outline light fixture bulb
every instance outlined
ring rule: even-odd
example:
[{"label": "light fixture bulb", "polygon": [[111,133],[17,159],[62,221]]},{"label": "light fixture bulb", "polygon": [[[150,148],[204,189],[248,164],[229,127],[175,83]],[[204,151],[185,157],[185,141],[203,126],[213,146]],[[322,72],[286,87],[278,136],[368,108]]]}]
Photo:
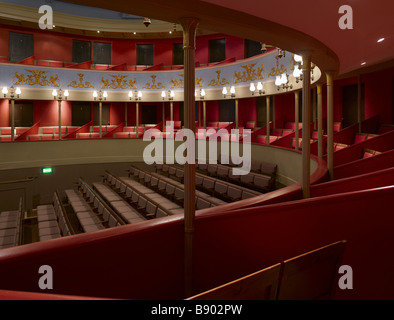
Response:
[{"label": "light fixture bulb", "polygon": [[70,96],[69,95],[69,91],[67,90],[65,90],[64,95],[66,97]]},{"label": "light fixture bulb", "polygon": [[204,89],[202,89],[201,92],[201,96],[204,97],[205,97],[206,93]]},{"label": "light fixture bulb", "polygon": [[302,63],[303,59],[302,60],[302,56],[295,54],[294,56],[294,60],[298,63]]},{"label": "light fixture bulb", "polygon": [[263,86],[261,82],[258,82],[257,86],[257,90],[261,91],[263,88]]},{"label": "light fixture bulb", "polygon": [[165,91],[162,91],[161,96],[163,98],[165,98],[166,94]]},{"label": "light fixture bulb", "polygon": [[175,95],[174,91],[171,90],[170,92],[170,96],[172,99]]},{"label": "light fixture bulb", "polygon": [[93,97],[96,98],[97,98],[98,95],[97,91],[94,91],[93,93]]},{"label": "light fixture bulb", "polygon": [[253,92],[256,90],[254,83],[251,83],[250,86],[250,91]]},{"label": "light fixture bulb", "polygon": [[133,92],[131,91],[129,91],[128,96],[130,98],[134,97],[133,96]]},{"label": "light fixture bulb", "polygon": [[58,94],[56,89],[55,88],[52,92],[52,94],[55,98]]},{"label": "light fixture bulb", "polygon": [[231,86],[230,91],[231,94],[235,94],[235,87],[233,86]]},{"label": "light fixture bulb", "polygon": [[104,90],[103,97],[106,98],[108,97],[108,93],[105,91]]},{"label": "light fixture bulb", "polygon": [[225,86],[222,91],[222,94],[225,95],[228,93],[227,89]]},{"label": "light fixture bulb", "polygon": [[140,91],[138,91],[138,98],[142,98],[142,92]]},{"label": "light fixture bulb", "polygon": [[287,82],[287,77],[285,73],[283,73],[281,77],[281,84],[286,84]]},{"label": "light fixture bulb", "polygon": [[280,86],[281,84],[281,78],[278,74],[276,77],[275,84],[276,86]]},{"label": "light fixture bulb", "polygon": [[8,94],[8,88],[7,87],[3,87],[2,92],[4,95]]},{"label": "light fixture bulb", "polygon": [[19,88],[17,88],[15,93],[18,95],[22,94],[21,93],[21,89]]}]

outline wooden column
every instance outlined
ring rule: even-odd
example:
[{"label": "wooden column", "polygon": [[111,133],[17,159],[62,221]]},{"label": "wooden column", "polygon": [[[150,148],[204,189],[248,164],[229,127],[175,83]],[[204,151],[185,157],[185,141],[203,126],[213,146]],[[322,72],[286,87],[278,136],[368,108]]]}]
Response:
[{"label": "wooden column", "polygon": [[303,77],[302,100],[302,190],[304,198],[310,198],[310,122],[310,110],[311,106],[310,101],[310,69],[311,65],[310,53],[303,54]]},{"label": "wooden column", "polygon": [[101,140],[102,137],[102,102],[100,99],[99,104],[99,136]]},{"label": "wooden column", "polygon": [[139,136],[139,103],[137,100],[136,105],[136,137],[138,140]]},{"label": "wooden column", "polygon": [[270,96],[266,96],[266,144],[269,145],[270,143]]},{"label": "wooden column", "polygon": [[163,102],[162,105],[162,115],[163,127],[163,129],[165,125],[166,127],[165,118],[165,102]]},{"label": "wooden column", "polygon": [[298,150],[299,150],[299,91],[295,91],[295,149]]},{"label": "wooden column", "polygon": [[238,99],[235,99],[235,115],[236,129],[240,128],[239,127],[239,103]]},{"label": "wooden column", "polygon": [[15,101],[12,97],[11,99],[11,141],[14,141],[15,139]]},{"label": "wooden column", "polygon": [[334,177],[334,165],[333,152],[333,127],[334,123],[333,118],[333,77],[332,72],[328,71],[326,72],[327,84],[327,163],[329,172],[329,176],[332,181]]},{"label": "wooden column", "polygon": [[173,101],[171,101],[170,104],[170,120],[171,122],[174,121],[173,112]]},{"label": "wooden column", "polygon": [[[195,132],[195,42],[198,20],[194,18],[184,18],[180,21],[183,28],[184,70],[184,120],[185,128]],[[184,189],[185,193],[184,200],[184,230],[185,234],[184,251],[184,271],[185,297],[191,296],[193,292],[193,240],[194,230],[195,208],[195,163],[190,163],[186,162],[184,169],[185,174],[184,181]]]},{"label": "wooden column", "polygon": [[58,140],[61,140],[62,136],[61,135],[61,108],[62,100],[59,99],[58,102],[58,129],[59,131],[58,136]]},{"label": "wooden column", "polygon": [[318,124],[317,128],[318,132],[318,157],[321,158],[323,157],[323,132],[322,105],[322,85],[318,83],[317,88],[317,110]]}]

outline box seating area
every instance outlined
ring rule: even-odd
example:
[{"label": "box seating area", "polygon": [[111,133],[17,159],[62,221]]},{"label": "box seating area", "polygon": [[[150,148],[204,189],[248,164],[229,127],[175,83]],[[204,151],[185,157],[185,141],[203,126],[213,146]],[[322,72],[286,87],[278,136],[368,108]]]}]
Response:
[{"label": "box seating area", "polygon": [[4,211],[0,213],[0,249],[2,249],[17,246],[20,244],[21,226],[21,222],[23,218],[23,198],[20,198],[19,204],[19,208],[17,210],[9,211]]},{"label": "box seating area", "polygon": [[[257,196],[262,194],[262,193],[229,182],[202,174],[196,172],[196,188],[204,192],[208,193],[225,201],[231,201],[229,202],[237,201]],[[155,166],[157,171],[161,171],[169,177],[177,178],[182,175],[183,169],[173,165],[163,164],[156,164]]]},{"label": "box seating area", "polygon": [[104,229],[103,224],[84,199],[83,197],[74,190],[70,189],[64,191],[67,197],[68,201],[77,217],[83,232],[89,232],[96,231]]},{"label": "box seating area", "polygon": [[[132,165],[130,171],[129,176],[131,176],[145,185],[150,187],[166,197],[174,201],[179,204],[183,207],[184,199],[184,187],[183,182],[179,182],[174,180],[157,174],[152,172],[148,172]],[[197,210],[209,207],[212,207],[220,205],[227,203],[226,202],[203,192],[196,190],[196,208]],[[176,177],[183,179],[183,171],[178,171],[178,176]]]}]

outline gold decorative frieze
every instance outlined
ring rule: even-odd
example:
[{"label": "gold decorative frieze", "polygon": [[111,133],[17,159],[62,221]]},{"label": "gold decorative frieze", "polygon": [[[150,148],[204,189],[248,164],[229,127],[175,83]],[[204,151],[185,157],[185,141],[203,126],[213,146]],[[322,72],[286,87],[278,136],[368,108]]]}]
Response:
[{"label": "gold decorative frieze", "polygon": [[241,67],[245,69],[243,72],[239,71],[235,71],[234,74],[234,80],[233,78],[234,83],[246,82],[250,81],[261,80],[265,78],[263,63],[260,68],[254,68],[257,63],[251,63],[253,64],[249,64],[241,66]]},{"label": "gold decorative frieze", "polygon": [[270,73],[267,75],[271,76],[275,76],[280,75],[283,73],[287,72],[287,70],[284,66],[284,64],[281,64],[279,68],[279,59],[280,59],[278,55],[275,56],[276,62],[276,68],[274,67],[272,68]]},{"label": "gold decorative frieze", "polygon": [[217,77],[216,79],[212,79],[208,85],[211,86],[223,86],[230,83],[228,81],[226,78],[221,78],[221,70],[217,70],[216,73],[217,73]]},{"label": "gold decorative frieze", "polygon": [[[175,79],[171,77],[170,83],[172,84],[170,88],[171,89],[184,88],[184,74],[179,74],[180,78],[175,78]],[[196,77],[195,84],[196,87],[202,87],[204,82],[203,79],[202,74],[200,77]]]},{"label": "gold decorative frieze", "polygon": [[32,74],[27,74],[27,78],[26,79],[25,74],[18,74],[18,72],[15,72],[12,83],[15,85],[28,85],[32,86],[37,85],[44,86],[59,87],[60,85],[60,81],[58,75],[52,76],[51,75],[49,79],[48,80],[46,75],[43,75],[49,71],[35,70],[31,70],[25,69],[26,71],[31,73]]},{"label": "gold decorative frieze", "polygon": [[143,85],[143,89],[165,89],[165,86],[160,82],[156,84],[156,75],[151,75],[152,81],[152,83],[146,83],[144,87]]},{"label": "gold decorative frieze", "polygon": [[128,75],[109,75],[115,79],[104,79],[104,77],[101,78],[102,85],[101,88],[104,89],[137,89],[138,85],[135,77],[134,80],[130,80],[128,81],[124,79],[128,77]]},{"label": "gold decorative frieze", "polygon": [[78,73],[79,79],[79,83],[76,81],[75,80],[68,84],[68,87],[79,88],[94,88],[94,86],[88,81],[83,82],[84,80],[84,74],[82,73]]},{"label": "gold decorative frieze", "polygon": [[196,80],[195,85],[197,87],[202,87],[204,82],[202,75],[201,76],[197,78],[196,76]]},{"label": "gold decorative frieze", "polygon": [[171,77],[170,83],[172,84],[170,88],[173,89],[180,88],[184,88],[184,74],[179,74],[180,78],[176,78],[174,79]]}]

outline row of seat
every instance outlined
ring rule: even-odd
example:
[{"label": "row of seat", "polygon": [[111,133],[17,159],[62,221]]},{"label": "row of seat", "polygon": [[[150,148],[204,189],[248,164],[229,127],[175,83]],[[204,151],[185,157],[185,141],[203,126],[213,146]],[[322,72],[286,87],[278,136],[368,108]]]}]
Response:
[{"label": "row of seat", "polygon": [[[148,185],[155,190],[160,193],[164,195],[168,198],[178,203],[183,206],[184,202],[184,185],[181,183],[157,174],[143,170],[132,165],[130,171],[129,175],[133,177],[146,185]],[[196,202],[196,209],[198,210],[221,205],[226,204],[226,202],[203,192],[196,190],[196,196],[195,194]]]},{"label": "row of seat", "polygon": [[141,212],[144,212],[148,218],[158,217],[162,217],[182,213],[184,212],[181,206],[159,194],[155,191],[128,177],[117,177],[109,172],[106,172],[104,179],[110,186],[117,190],[133,205]]},{"label": "row of seat", "polygon": [[[259,173],[270,177],[274,180],[276,179],[277,168],[277,164],[263,161],[259,160],[251,160],[251,172]],[[219,164],[224,165],[232,167],[239,167],[243,165],[241,164],[237,164],[232,161],[232,158],[227,155],[224,154],[219,157]]]},{"label": "row of seat", "polygon": [[94,188],[98,191],[107,202],[117,213],[120,216],[128,223],[130,224],[144,221],[146,220],[143,216],[139,214],[139,212],[132,207],[126,202],[115,192],[112,189],[100,182],[93,183]]},{"label": "row of seat", "polygon": [[55,213],[57,217],[57,220],[61,234],[63,237],[68,236],[75,234],[75,232],[72,227],[68,219],[67,215],[63,206],[59,195],[57,191],[56,191],[53,196],[53,205]]},{"label": "row of seat", "polygon": [[[207,176],[202,174],[196,173],[196,178],[195,182],[198,189],[208,193],[225,201],[237,201],[257,196],[263,193],[253,190],[225,181],[212,177]],[[182,171],[184,175],[184,170],[172,165],[162,164],[156,164],[156,170],[161,171],[168,174],[169,178],[171,176],[175,177],[181,173]]]},{"label": "row of seat", "polygon": [[219,164],[208,164],[198,163],[197,168],[210,176],[219,178],[230,182],[239,184],[258,191],[265,192],[270,191],[273,185],[273,179],[269,176],[254,172],[250,172],[245,175],[235,175],[233,172],[234,168]]},{"label": "row of seat", "polygon": [[37,215],[38,225],[39,237],[40,241],[44,241],[58,238],[62,237],[54,207],[50,204],[47,205],[41,205],[37,207]]},{"label": "row of seat", "polygon": [[92,209],[83,198],[82,196],[72,189],[67,189],[69,190],[65,190],[69,203],[73,209],[74,213],[75,213],[84,232],[88,232],[100,230],[104,229],[103,225]]},{"label": "row of seat", "polygon": [[92,204],[93,208],[93,211],[96,211],[98,215],[102,217],[103,224],[108,225],[109,229],[110,228],[126,224],[105,202],[82,178],[79,178],[79,189],[82,194],[87,200],[88,203]]},{"label": "row of seat", "polygon": [[23,205],[22,203],[23,199],[21,198],[19,202],[19,206],[18,210],[9,211],[5,211],[0,213],[0,249],[9,248],[9,247],[18,246],[20,242],[20,237],[21,221],[23,218]]}]

